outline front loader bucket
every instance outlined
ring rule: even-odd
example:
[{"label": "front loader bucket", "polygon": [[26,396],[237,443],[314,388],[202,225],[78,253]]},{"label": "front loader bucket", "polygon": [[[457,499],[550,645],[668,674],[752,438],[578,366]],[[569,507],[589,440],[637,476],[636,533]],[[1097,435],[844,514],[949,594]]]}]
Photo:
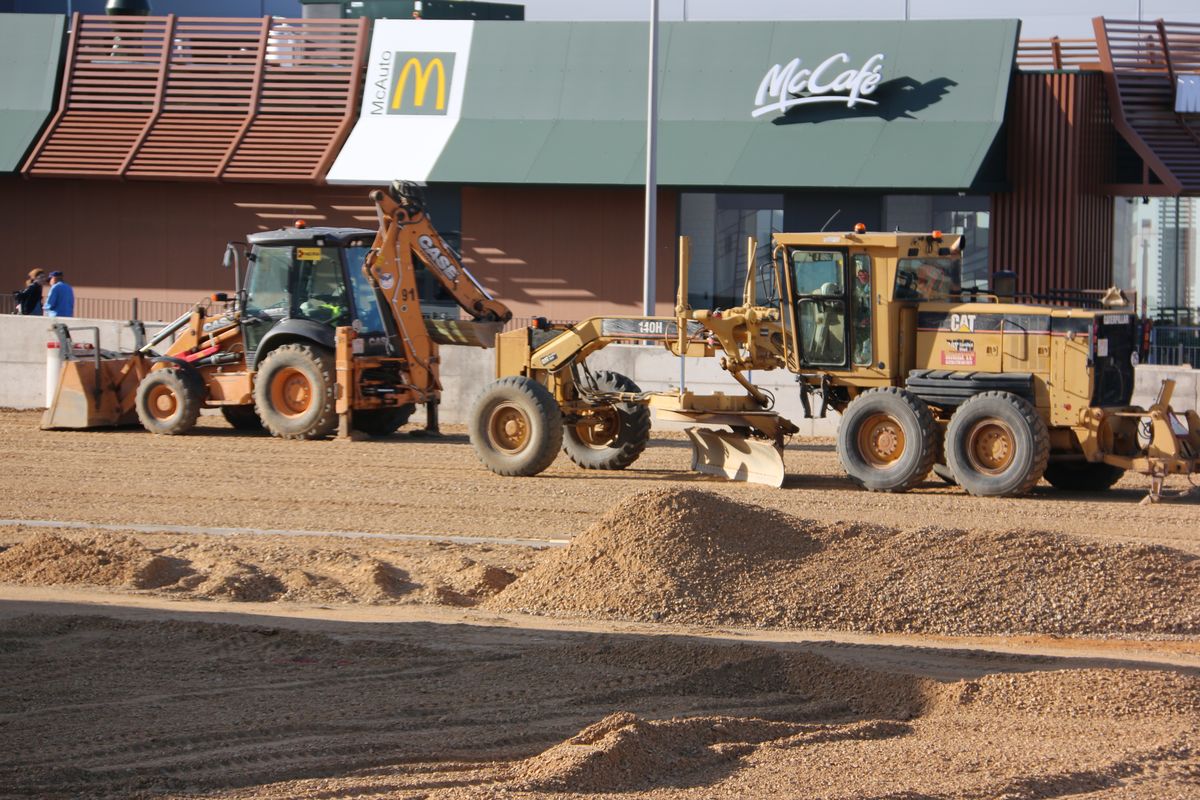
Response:
[{"label": "front loader bucket", "polygon": [[730,432],[694,427],[685,430],[693,445],[693,470],[705,474],[717,476],[732,480],[764,484],[778,488],[782,486],[784,477],[784,465],[781,451],[770,442],[753,439]]},{"label": "front loader bucket", "polygon": [[78,429],[132,425],[138,423],[133,401],[138,385],[137,370],[129,368],[130,358],[94,360],[68,360],[63,362],[57,388],[42,419],[40,427],[44,430],[57,429]]},{"label": "front loader bucket", "polygon": [[505,324],[500,322],[485,322],[465,320],[435,319],[426,318],[425,323],[427,331],[431,339],[439,344],[490,348],[495,346],[495,338]]}]

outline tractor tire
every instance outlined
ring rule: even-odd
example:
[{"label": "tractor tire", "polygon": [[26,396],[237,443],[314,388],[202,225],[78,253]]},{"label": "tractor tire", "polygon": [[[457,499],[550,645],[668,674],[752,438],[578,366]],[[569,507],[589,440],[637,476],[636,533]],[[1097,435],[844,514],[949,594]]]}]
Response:
[{"label": "tractor tire", "polygon": [[263,430],[262,422],[253,405],[244,405],[242,406],[221,406],[221,412],[226,421],[236,430],[252,432]]},{"label": "tractor tire", "polygon": [[844,470],[851,479],[868,490],[888,492],[906,492],[922,482],[929,473],[937,456],[937,426],[927,405],[914,395],[896,386],[868,390],[855,398],[847,407],[839,426],[837,449]]},{"label": "tractor tire", "polygon": [[293,343],[282,345],[268,354],[258,369],[254,389],[255,407],[264,427],[277,437],[287,439],[320,439],[329,436],[336,428],[334,358],[325,348],[309,344]]},{"label": "tractor tire", "polygon": [[358,411],[354,412],[352,416],[352,427],[356,430],[372,437],[380,438],[389,436],[393,434],[408,421],[415,409],[415,404],[409,403],[402,406]]},{"label": "tractor tire", "polygon": [[1052,462],[1047,465],[1043,477],[1055,488],[1061,491],[1078,492],[1098,492],[1108,490],[1124,476],[1125,470],[1110,464],[1099,462]]},{"label": "tractor tire", "polygon": [[144,428],[149,432],[162,435],[177,435],[187,433],[195,426],[204,400],[205,388],[202,379],[193,371],[175,367],[168,367],[150,372],[138,385],[135,401],[136,412]]},{"label": "tractor tire", "polygon": [[[649,441],[651,422],[649,407],[640,403],[617,403],[598,408],[595,414],[574,423],[565,423],[562,450],[572,461],[583,469],[612,470],[625,469],[635,462],[645,449]],[[616,372],[601,371],[594,374],[599,390],[613,392],[641,392],[640,388],[629,378]]]},{"label": "tractor tire", "polygon": [[945,448],[948,464],[960,486],[974,496],[1016,496],[1028,493],[1039,481],[1047,467],[1049,452],[1049,437],[1046,424],[1037,411],[1028,401],[1011,393],[992,391],[976,395],[965,402],[954,412],[947,429]]},{"label": "tractor tire", "polygon": [[504,476],[531,476],[539,474],[552,464],[562,444],[563,428],[561,412],[553,395],[542,385],[526,377],[507,377],[494,382],[485,388],[474,402],[469,419],[469,437],[481,462],[491,471]]}]

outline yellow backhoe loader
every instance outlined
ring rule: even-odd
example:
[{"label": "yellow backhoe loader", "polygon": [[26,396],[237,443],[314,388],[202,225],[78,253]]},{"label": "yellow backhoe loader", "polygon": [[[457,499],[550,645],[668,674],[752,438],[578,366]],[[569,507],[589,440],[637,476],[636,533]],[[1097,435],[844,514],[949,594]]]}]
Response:
[{"label": "yellow backhoe loader", "polygon": [[[398,183],[370,194],[377,210],[379,229],[295,227],[249,235],[247,243],[226,248],[226,265],[235,267],[236,295],[215,294],[145,341],[142,330],[135,350],[124,354],[96,349],[93,359],[66,358],[42,428],[89,428],[137,423],[157,434],[184,434],[194,426],[202,407],[218,407],[235,428],[264,428],[282,438],[313,439],[354,430],[371,435],[388,435],[406,422],[418,403],[427,405],[427,428],[436,430],[440,395],[438,344],[490,347],[511,312],[488,294],[465,269],[456,253],[434,229],[417,188]],[[473,319],[425,319],[418,279],[423,273]],[[63,354],[72,354],[69,328],[57,325]],[[241,279],[241,253],[248,261],[244,283]]]},{"label": "yellow backhoe loader", "polygon": [[[1134,369],[1148,344],[1148,333],[1118,290],[1085,299],[1091,307],[1071,307],[1046,300],[1018,303],[1003,275],[992,293],[962,288],[962,237],[930,233],[868,233],[860,226],[844,233],[781,233],[774,236],[770,275],[757,276],[752,245],[743,304],[729,309],[694,310],[687,303],[687,240],[681,240],[680,291],[675,317],[595,317],[570,326],[546,325],[502,334],[497,341],[497,381],[483,391],[470,413],[471,440],[483,464],[501,475],[526,476],[541,473],[561,450],[584,469],[622,469],[633,463],[647,445],[651,407],[663,418],[692,421],[693,468],[727,478],[783,485],[783,443],[798,428],[772,410],[773,398],[745,377],[750,370],[786,369],[796,375],[805,415],[823,416],[830,407],[841,414],[836,450],[848,476],[867,490],[907,492],[934,471],[974,495],[1005,496],[1024,494],[1043,478],[1063,490],[1107,490],[1129,469],[1151,476],[1151,497],[1158,498],[1165,475],[1200,472],[1200,418],[1192,411],[1176,414],[1169,405],[1173,382],[1165,381],[1158,401],[1147,410],[1130,406]],[[625,375],[589,370],[587,357],[614,341],[657,341],[681,357],[716,357],[745,393],[698,395],[687,391],[643,392]],[[769,287],[761,304],[756,295],[759,282]]]}]

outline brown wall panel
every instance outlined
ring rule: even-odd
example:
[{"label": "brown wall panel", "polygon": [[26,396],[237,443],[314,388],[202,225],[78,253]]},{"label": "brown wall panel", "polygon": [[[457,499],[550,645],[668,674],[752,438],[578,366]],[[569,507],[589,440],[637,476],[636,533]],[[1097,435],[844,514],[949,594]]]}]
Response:
[{"label": "brown wall panel", "polygon": [[[473,273],[490,291],[510,305],[516,317],[543,316],[556,320],[572,320],[603,313],[641,314],[643,278],[643,192],[635,189],[580,188],[466,187],[462,193],[464,257]],[[677,193],[660,191],[658,205],[657,295],[658,313],[670,314],[673,307]]]},{"label": "brown wall panel", "polygon": [[29,180],[8,176],[0,178],[0,237],[4,241],[9,284],[18,285],[16,279],[34,266],[66,271],[68,280],[82,297],[114,297],[193,302],[211,291],[233,288],[233,274],[221,266],[225,242],[240,240],[248,233],[282,227],[301,217],[313,225],[353,225],[375,228],[375,218],[366,187],[330,187],[236,184],[77,181],[50,179]]},{"label": "brown wall panel", "polygon": [[1102,289],[1112,284],[1113,199],[1101,193],[1111,159],[1111,126],[1102,74],[1079,72],[1028,73],[1015,74],[1010,94],[1008,120],[1010,192],[993,195],[991,269],[1016,271],[1019,291],[1041,295],[1058,288]]}]

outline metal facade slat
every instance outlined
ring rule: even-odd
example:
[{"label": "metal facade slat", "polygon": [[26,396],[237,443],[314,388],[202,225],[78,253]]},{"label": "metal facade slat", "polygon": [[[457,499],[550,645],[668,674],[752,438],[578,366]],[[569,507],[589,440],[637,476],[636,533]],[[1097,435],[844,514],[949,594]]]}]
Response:
[{"label": "metal facade slat", "polygon": [[76,14],[73,21],[58,111],[22,168],[26,175],[208,180],[322,181],[334,154],[345,139],[357,111],[367,35],[367,20],[245,19],[166,17],[117,18]]}]

